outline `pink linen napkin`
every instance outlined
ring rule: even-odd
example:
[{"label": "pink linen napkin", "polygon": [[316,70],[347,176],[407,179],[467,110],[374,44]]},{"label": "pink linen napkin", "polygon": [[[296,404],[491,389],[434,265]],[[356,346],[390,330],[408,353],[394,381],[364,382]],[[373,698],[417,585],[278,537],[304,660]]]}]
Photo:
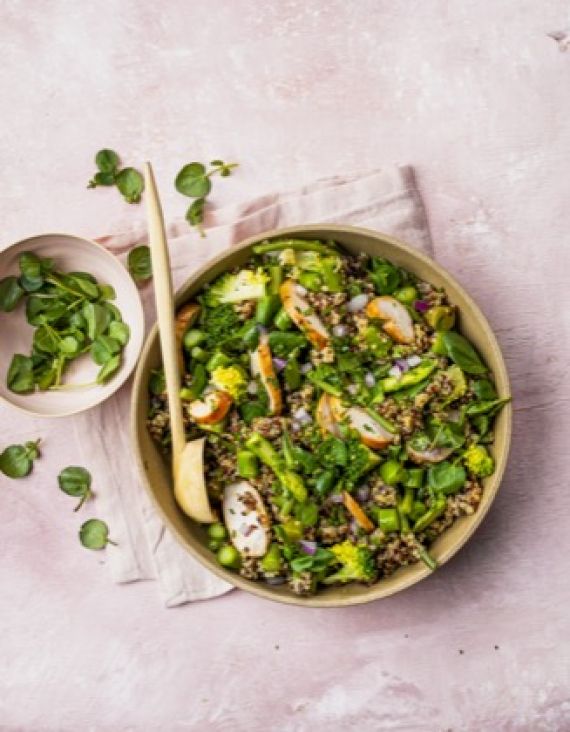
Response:
[{"label": "pink linen napkin", "polygon": [[[129,381],[117,394],[98,408],[72,418],[73,435],[69,435],[69,423],[50,425],[50,435],[59,430],[61,439],[54,435],[59,450],[75,456],[96,476],[105,476],[97,481],[95,514],[108,522],[117,545],[106,549],[106,559],[113,581],[120,582],[156,579],[164,604],[170,608],[186,602],[214,597],[229,591],[232,587],[204,568],[181,547],[162,523],[143,487],[131,454],[129,427],[129,405],[131,385]],[[212,212],[207,221],[207,238],[200,240],[196,231],[189,229],[185,220],[168,226],[169,246],[175,287],[179,287],[194,270],[225,249],[256,233],[279,227],[312,223],[341,223],[363,226],[395,235],[431,255],[432,246],[422,201],[416,186],[412,169],[408,167],[390,167],[364,174],[322,180],[294,191],[263,196],[245,203]],[[124,260],[129,249],[136,244],[146,243],[146,233],[143,229],[103,238],[100,242]],[[147,328],[155,321],[152,285],[148,284],[141,291],[145,312]]]}]

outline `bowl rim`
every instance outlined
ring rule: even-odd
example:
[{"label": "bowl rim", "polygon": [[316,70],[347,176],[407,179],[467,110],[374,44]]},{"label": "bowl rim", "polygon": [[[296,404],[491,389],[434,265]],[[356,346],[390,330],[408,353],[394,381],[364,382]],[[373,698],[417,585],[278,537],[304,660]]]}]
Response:
[{"label": "bowl rim", "polygon": [[[131,434],[137,467],[147,494],[164,522],[175,538],[203,567],[234,586],[264,599],[280,603],[302,607],[346,607],[364,604],[385,598],[405,590],[434,573],[425,566],[398,585],[383,589],[381,581],[370,586],[370,594],[333,598],[316,594],[308,597],[291,594],[278,595],[271,592],[260,583],[248,580],[217,565],[214,558],[210,563],[195,549],[164,512],[153,490],[147,474],[138,441],[137,395],[143,386],[142,381],[145,362],[158,332],[156,321],[148,332],[135,372],[131,400]],[[441,278],[452,283],[454,287],[465,300],[478,321],[484,328],[486,337],[498,365],[493,373],[505,383],[505,396],[511,397],[511,385],[505,361],[495,335],[488,320],[475,301],[453,275],[432,258],[398,238],[373,229],[325,222],[285,227],[260,232],[241,241],[213,257],[190,275],[175,293],[176,306],[180,307],[183,293],[210,270],[230,255],[247,249],[260,241],[296,235],[307,236],[313,232],[326,230],[333,236],[350,233],[377,240],[385,241],[435,270]],[[446,548],[438,558],[440,568],[447,563],[468,542],[485,518],[495,499],[503,479],[508,461],[512,436],[512,403],[508,402],[502,411],[504,423],[504,449],[496,458],[496,466],[492,484],[484,487],[489,496],[488,503],[473,514],[471,523],[452,546]]]},{"label": "bowl rim", "polygon": [[[122,368],[113,383],[114,388],[99,400],[92,404],[75,409],[54,413],[46,414],[13,402],[0,393],[0,401],[25,414],[44,419],[58,419],[79,414],[99,406],[115,394],[125,383],[137,367],[145,341],[145,320],[144,311],[139,291],[133,280],[133,291],[137,296],[132,298],[136,303],[137,317],[141,326],[141,336],[131,368]],[[98,242],[88,237],[66,232],[45,232],[31,235],[10,244],[0,250],[0,259],[12,249],[28,242],[49,237],[65,237],[85,242],[123,268],[128,276],[128,271],[123,266],[118,257]]]}]

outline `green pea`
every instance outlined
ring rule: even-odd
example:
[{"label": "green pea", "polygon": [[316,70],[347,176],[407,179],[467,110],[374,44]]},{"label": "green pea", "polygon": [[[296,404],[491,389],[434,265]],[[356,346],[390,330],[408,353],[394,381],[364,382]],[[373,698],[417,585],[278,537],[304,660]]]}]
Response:
[{"label": "green pea", "polygon": [[206,362],[209,356],[207,352],[199,346],[196,346],[191,349],[191,357],[195,360],[202,362]]},{"label": "green pea", "polygon": [[412,305],[418,298],[418,292],[416,288],[412,286],[407,286],[397,290],[392,294],[396,299],[405,304]]},{"label": "green pea", "polygon": [[220,548],[222,546],[223,542],[217,539],[209,539],[207,545],[210,550],[214,552],[217,552]]},{"label": "green pea", "polygon": [[227,530],[223,523],[218,522],[211,524],[208,528],[208,534],[210,538],[217,540],[224,540],[227,536]]},{"label": "green pea", "polygon": [[383,482],[389,485],[394,485],[405,480],[407,472],[399,462],[395,460],[388,460],[382,464],[380,468],[380,474]]},{"label": "green pea", "polygon": [[225,544],[220,547],[217,553],[217,559],[219,564],[227,568],[238,569],[241,564],[241,558],[238,551],[231,544]]},{"label": "green pea", "polygon": [[185,349],[189,352],[191,352],[193,348],[201,343],[206,339],[206,335],[203,331],[196,329],[189,329],[185,334],[183,338],[183,344]]}]

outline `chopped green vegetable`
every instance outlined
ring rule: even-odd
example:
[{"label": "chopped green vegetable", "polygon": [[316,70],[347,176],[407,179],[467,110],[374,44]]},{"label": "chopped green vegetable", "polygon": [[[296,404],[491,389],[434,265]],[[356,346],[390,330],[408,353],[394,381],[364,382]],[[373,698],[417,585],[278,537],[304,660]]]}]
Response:
[{"label": "chopped green vegetable", "polygon": [[471,374],[482,374],[487,372],[488,370],[482,362],[478,354],[470,342],[463,336],[453,331],[443,332],[442,340],[448,355],[464,372]]},{"label": "chopped green vegetable", "polygon": [[494,471],[494,461],[492,457],[483,445],[472,444],[464,451],[462,458],[468,471],[475,477],[486,477],[491,475]]},{"label": "chopped green vegetable", "polygon": [[377,575],[377,571],[373,557],[369,550],[363,547],[354,546],[349,540],[333,545],[330,549],[337,563],[341,564],[341,568],[333,574],[326,577],[323,581],[324,584],[344,583],[352,581],[356,581],[369,583],[374,581]]}]

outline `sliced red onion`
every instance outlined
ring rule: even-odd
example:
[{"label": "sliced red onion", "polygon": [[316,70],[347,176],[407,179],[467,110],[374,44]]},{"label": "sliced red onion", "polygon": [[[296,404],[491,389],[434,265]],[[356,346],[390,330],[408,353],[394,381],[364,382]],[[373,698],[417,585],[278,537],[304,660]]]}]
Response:
[{"label": "sliced red onion", "polygon": [[301,407],[294,412],[293,411],[293,416],[299,423],[303,424],[307,424],[313,420],[311,416],[304,407]]},{"label": "sliced red onion", "polygon": [[343,495],[341,494],[332,494],[329,496],[329,500],[333,503],[338,504],[342,504],[344,501]]},{"label": "sliced red onion", "polygon": [[412,368],[420,364],[422,360],[419,356],[415,355],[414,355],[407,358],[407,362],[408,366]]},{"label": "sliced red onion", "polygon": [[298,544],[302,551],[306,554],[310,555],[314,555],[317,549],[317,544],[315,541],[303,540],[299,540]]},{"label": "sliced red onion", "polygon": [[276,372],[279,372],[284,369],[287,363],[287,361],[283,359],[277,357],[272,359],[274,367]]},{"label": "sliced red onion", "polygon": [[247,392],[252,395],[253,395],[257,394],[258,390],[258,385],[256,381],[250,381],[247,386]]},{"label": "sliced red onion", "polygon": [[371,372],[367,372],[365,375],[364,380],[366,386],[370,388],[371,388],[375,385],[376,381],[376,380],[374,376]]},{"label": "sliced red onion", "polygon": [[367,305],[369,298],[367,294],[362,293],[362,294],[357,295],[347,302],[347,310],[352,313],[357,312],[361,310]]},{"label": "sliced red onion", "polygon": [[296,284],[295,288],[296,292],[300,295],[306,295],[307,293],[307,289],[303,286],[300,284]]},{"label": "sliced red onion", "polygon": [[416,311],[422,313],[426,312],[429,308],[430,306],[428,302],[424,300],[416,300],[414,303],[414,307]]},{"label": "sliced red onion", "polygon": [[265,578],[265,580],[266,584],[274,586],[282,585],[286,582],[286,578],[281,576],[278,576],[274,577],[269,577]]},{"label": "sliced red onion", "polygon": [[409,365],[407,359],[396,359],[395,361],[395,365],[400,369],[402,373],[404,373],[409,370]]},{"label": "sliced red onion", "polygon": [[363,485],[358,488],[356,492],[357,498],[360,502],[365,502],[368,500],[370,493],[370,489],[368,485]]},{"label": "sliced red onion", "polygon": [[305,363],[300,366],[300,371],[303,375],[307,373],[313,369],[313,364],[309,362]]},{"label": "sliced red onion", "polygon": [[347,388],[348,393],[354,396],[358,393],[359,389],[358,385],[356,384],[350,384]]},{"label": "sliced red onion", "polygon": [[347,327],[346,325],[338,324],[340,325],[335,325],[332,329],[333,335],[340,338],[346,336],[347,334]]},{"label": "sliced red onion", "polygon": [[400,367],[396,364],[394,364],[390,369],[388,372],[388,375],[399,379],[402,375],[402,371]]}]

